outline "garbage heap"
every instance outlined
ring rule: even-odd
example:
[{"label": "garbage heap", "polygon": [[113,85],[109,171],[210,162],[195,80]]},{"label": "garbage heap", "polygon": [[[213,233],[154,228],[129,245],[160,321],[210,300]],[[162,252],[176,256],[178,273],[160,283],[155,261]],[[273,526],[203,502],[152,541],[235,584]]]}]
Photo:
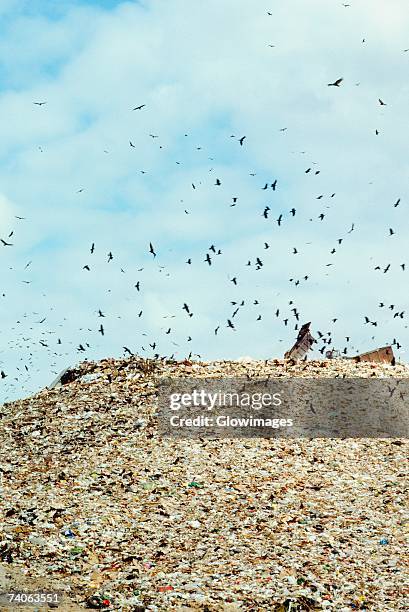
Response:
[{"label": "garbage heap", "polygon": [[63,610],[99,609],[116,610],[231,610],[367,610],[386,611],[406,609],[404,550],[407,473],[403,463],[408,454],[406,440],[256,439],[189,440],[161,439],[157,434],[157,385],[161,377],[197,376],[394,377],[409,378],[409,367],[338,360],[299,362],[284,360],[200,363],[131,359],[81,363],[60,387],[42,390],[33,397],[1,406],[0,468],[2,476],[0,543],[0,580],[9,588],[60,590],[64,595]]}]

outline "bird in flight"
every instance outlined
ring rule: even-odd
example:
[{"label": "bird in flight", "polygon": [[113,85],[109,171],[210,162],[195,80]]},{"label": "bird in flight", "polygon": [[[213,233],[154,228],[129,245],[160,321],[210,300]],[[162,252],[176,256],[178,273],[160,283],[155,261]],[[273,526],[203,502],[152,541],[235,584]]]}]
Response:
[{"label": "bird in flight", "polygon": [[4,247],[5,246],[13,246],[13,244],[11,243],[9,243],[2,239],[0,239],[0,240]]},{"label": "bird in flight", "polygon": [[243,146],[244,138],[245,140],[246,136],[244,136],[240,138],[239,141],[240,145]]},{"label": "bird in flight", "polygon": [[385,106],[386,104],[387,103],[383,102],[383,100],[379,98],[378,100],[381,106]]},{"label": "bird in flight", "polygon": [[33,104],[38,106],[42,106],[48,103],[45,101],[41,101],[43,102],[33,102]]},{"label": "bird in flight", "polygon": [[339,87],[341,84],[343,80],[343,78],[339,78],[332,83],[328,83],[328,87],[329,86]]},{"label": "bird in flight", "polygon": [[146,104],[142,104],[132,109],[133,111],[137,110],[141,110],[142,108],[146,106]]},{"label": "bird in flight", "polygon": [[154,248],[151,242],[149,244],[149,251],[155,258],[156,256],[156,251],[155,253]]}]

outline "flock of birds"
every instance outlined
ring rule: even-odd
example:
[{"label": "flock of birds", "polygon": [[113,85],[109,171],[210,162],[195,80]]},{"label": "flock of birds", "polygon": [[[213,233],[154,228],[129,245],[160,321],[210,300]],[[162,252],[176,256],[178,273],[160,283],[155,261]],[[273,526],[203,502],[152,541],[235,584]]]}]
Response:
[{"label": "flock of birds", "polygon": [[[48,317],[33,313],[38,319],[30,320],[31,329],[42,326],[43,331],[35,346],[30,343],[30,337],[22,333],[14,345],[21,350],[21,364],[16,367],[16,371],[9,371],[1,361],[0,378],[4,381],[10,381],[10,392],[21,387],[24,374],[29,381],[34,366],[35,350],[39,347],[48,351],[52,368],[57,368],[61,357],[80,355],[86,356],[93,348],[88,339],[89,333],[104,337],[110,332],[109,315],[102,306],[95,305],[96,327],[78,330],[88,333],[86,339],[80,339],[74,347],[65,347],[56,327],[47,328]],[[259,181],[256,171],[248,173],[257,183],[254,189],[263,193],[268,201],[258,213],[260,220],[271,233],[272,224],[278,232],[285,232],[291,223],[299,214],[299,209],[291,205],[286,209],[280,210],[270,201],[280,189],[280,178],[273,176],[266,180]],[[285,307],[271,307],[271,315],[282,327],[294,329],[294,338],[305,319],[297,301],[297,290],[311,280],[312,271],[304,274],[287,278],[290,285],[291,299],[287,300]],[[211,332],[214,336],[236,331],[240,313],[249,306],[256,308],[255,322],[263,320],[263,315],[256,309],[261,306],[260,298],[241,296],[229,300],[230,314],[223,320],[217,321]],[[161,337],[150,338],[147,331],[145,343],[136,348],[128,342],[123,342],[122,350],[124,355],[143,354],[157,358],[178,356],[178,343],[174,341],[175,353],[165,355],[161,350]],[[199,257],[190,256],[183,262],[186,267],[198,266],[200,275],[200,266],[213,269],[215,265],[224,255],[224,247],[213,243]],[[94,269],[93,260],[99,256],[104,257],[106,265],[115,266],[116,256],[114,248],[101,255],[97,238],[87,246],[87,259],[81,268],[84,274],[92,274]],[[251,257],[243,258],[242,267],[258,272],[265,267],[267,254],[274,250],[273,237],[259,245],[259,252]],[[357,231],[355,220],[351,219],[350,224],[341,229],[329,253],[330,258],[334,257],[345,245],[352,233]],[[146,239],[146,253],[158,266],[158,271],[169,274],[159,245]],[[334,347],[333,333],[332,329],[326,331],[317,329],[314,334],[318,340],[317,352],[322,355]],[[390,317],[399,321],[405,319],[405,310],[400,306],[382,301],[376,307],[390,313]],[[18,248],[17,239],[18,231],[14,229],[0,238],[1,246],[5,249]],[[189,301],[182,297],[180,301],[180,313],[192,320],[195,314]],[[322,206],[315,216],[308,219],[311,223],[325,224],[329,206]],[[240,293],[241,279],[240,271],[235,270],[228,278],[229,284]],[[241,150],[251,139],[251,134],[230,134]],[[351,336],[346,335],[344,346],[340,347],[340,352],[345,356],[351,353],[354,348]],[[303,168],[306,175],[318,177],[322,171],[312,163]],[[147,102],[130,106],[130,111],[144,114],[150,110]],[[362,325],[377,328],[379,322],[367,314],[362,315]],[[328,194],[318,193],[315,198],[321,207],[321,200],[330,201],[336,197],[336,191]],[[241,196],[231,193],[229,207],[239,209]],[[384,265],[375,265],[373,270],[386,275],[391,268],[391,263]],[[344,83],[343,77],[337,77],[334,81],[327,83],[327,87],[340,88]],[[302,257],[299,245],[291,246],[289,257]],[[32,102],[43,112],[47,111],[47,99]],[[138,295],[144,291],[143,282],[139,279],[132,287]],[[385,239],[394,239],[396,228],[386,227]],[[223,184],[223,176],[214,177],[213,188],[218,190]],[[164,336],[173,337],[173,326],[165,325],[162,332]],[[402,345],[398,338],[391,338],[390,342],[399,350]],[[401,197],[390,203],[393,210],[401,206]],[[150,133],[146,136],[160,143],[160,135]],[[136,311],[136,319],[143,320],[144,308]],[[191,182],[190,187],[193,192],[200,188],[198,182]],[[185,342],[194,344],[194,338],[186,332]],[[201,356],[192,350],[186,355],[189,359]],[[381,97],[376,101],[382,108],[388,105]],[[27,217],[15,216],[16,222],[25,223]],[[322,266],[329,269],[335,264],[330,260]],[[399,265],[402,272],[406,271],[406,263],[402,261]],[[125,274],[125,269],[118,264],[118,274]],[[189,216],[193,212],[186,206],[183,213]],[[174,319],[178,313],[169,313],[165,318]],[[129,139],[129,148],[136,149],[135,142]],[[280,127],[278,131],[285,133],[288,127]],[[30,260],[23,269],[28,270],[32,264]],[[339,318],[335,317],[330,320],[334,326]],[[76,190],[77,194],[83,193],[85,187]],[[63,328],[66,317],[58,325]],[[24,316],[29,320],[30,316],[27,312]],[[142,272],[144,268],[138,268],[137,272]],[[31,284],[27,279],[24,283]],[[201,348],[195,345],[196,350]]]}]

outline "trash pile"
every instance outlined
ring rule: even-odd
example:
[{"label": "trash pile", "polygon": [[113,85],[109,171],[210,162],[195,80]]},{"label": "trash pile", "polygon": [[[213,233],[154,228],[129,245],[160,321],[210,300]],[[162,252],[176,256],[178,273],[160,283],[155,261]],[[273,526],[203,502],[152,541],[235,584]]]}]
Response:
[{"label": "trash pile", "polygon": [[404,549],[407,536],[407,440],[254,439],[161,439],[157,434],[157,382],[163,377],[277,376],[314,377],[409,377],[409,367],[338,360],[299,362],[288,360],[212,362],[208,363],[129,359],[82,363],[56,388],[43,390],[33,397],[0,406],[1,425],[0,456],[2,520],[0,530],[0,556],[2,573],[22,574],[26,585],[49,584],[65,593],[66,602],[59,609],[236,611],[359,610],[406,610],[407,596]]}]

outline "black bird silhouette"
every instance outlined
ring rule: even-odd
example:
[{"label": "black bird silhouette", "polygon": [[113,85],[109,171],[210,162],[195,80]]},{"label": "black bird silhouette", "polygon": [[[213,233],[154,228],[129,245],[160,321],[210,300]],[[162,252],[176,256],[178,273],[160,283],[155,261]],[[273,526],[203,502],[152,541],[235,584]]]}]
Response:
[{"label": "black bird silhouette", "polygon": [[131,142],[133,141],[129,141],[129,143],[130,147],[135,148],[135,145]]},{"label": "black bird silhouette", "polygon": [[294,218],[296,211],[296,210],[297,209],[293,208],[290,210],[290,212]]},{"label": "black bird silhouette", "polygon": [[95,245],[96,244],[92,243],[90,251],[91,254],[93,254],[95,249]]},{"label": "black bird silhouette", "polygon": [[394,205],[394,207],[397,207],[399,204],[401,200],[400,198],[399,198]]},{"label": "black bird silhouette", "polygon": [[343,80],[343,78],[338,78],[338,79],[333,82],[334,83],[329,83],[328,86],[332,86],[339,87]]},{"label": "black bird silhouette", "polygon": [[282,214],[280,214],[277,220],[278,225],[281,226],[282,216]]},{"label": "black bird silhouette", "polygon": [[123,345],[124,352],[127,353],[132,356],[133,354],[128,347],[124,346]]},{"label": "black bird silhouette", "polygon": [[235,327],[233,323],[232,323],[230,319],[228,319],[227,322],[228,325],[227,326],[232,329],[235,329]]},{"label": "black bird silhouette", "polygon": [[45,101],[41,101],[43,102],[33,102],[33,104],[38,106],[42,106],[48,103]]},{"label": "black bird silhouette", "polygon": [[110,262],[113,258],[112,252],[109,252],[108,255],[108,262]]},{"label": "black bird silhouette", "polygon": [[97,331],[101,333],[101,335],[104,335],[104,328],[102,324],[101,323],[99,330]]},{"label": "black bird silhouette", "polygon": [[221,182],[217,177],[215,185],[218,186],[222,185],[221,184]]},{"label": "black bird silhouette", "polygon": [[140,105],[132,109],[133,111],[137,110],[141,110],[142,108],[146,106],[146,104],[141,104],[143,105]]},{"label": "black bird silhouette", "polygon": [[13,246],[13,244],[11,243],[9,243],[2,239],[0,239],[0,240],[4,247],[5,246]]},{"label": "black bird silhouette", "polygon": [[84,265],[83,268],[84,269],[88,271],[90,271],[90,267],[88,265]]},{"label": "black bird silhouette", "polygon": [[98,312],[98,316],[101,317],[105,317],[105,316],[99,308]]},{"label": "black bird silhouette", "polygon": [[387,104],[384,102],[379,98],[378,100],[381,106],[385,106]]},{"label": "black bird silhouette", "polygon": [[277,183],[277,179],[275,179],[275,180],[271,185],[271,186],[274,192],[276,189]]},{"label": "black bird silhouette", "polygon": [[391,228],[389,228],[389,235],[391,236],[395,234],[395,231]]},{"label": "black bird silhouette", "polygon": [[245,140],[246,136],[244,136],[240,138],[239,141],[241,146],[243,146],[244,138]]},{"label": "black bird silhouette", "polygon": [[205,263],[206,261],[209,265],[210,267],[211,263],[211,258],[209,254],[208,253],[206,254]]},{"label": "black bird silhouette", "polygon": [[154,248],[151,242],[149,244],[149,251],[154,257],[155,259],[156,255],[156,251],[155,253]]}]

